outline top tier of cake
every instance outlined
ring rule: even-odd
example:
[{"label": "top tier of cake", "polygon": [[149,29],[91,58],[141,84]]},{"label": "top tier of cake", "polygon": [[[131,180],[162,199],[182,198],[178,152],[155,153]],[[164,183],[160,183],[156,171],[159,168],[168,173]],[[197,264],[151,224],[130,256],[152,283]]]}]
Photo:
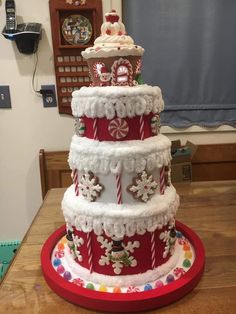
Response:
[{"label": "top tier of cake", "polygon": [[101,35],[94,41],[94,46],[88,48],[82,52],[82,56],[87,60],[92,80],[94,86],[132,86],[137,84],[136,79],[141,71],[141,58],[144,52],[143,48],[135,44],[132,38],[126,34],[125,25],[119,21],[119,17],[114,9],[113,11],[105,15],[106,22],[101,25]]}]

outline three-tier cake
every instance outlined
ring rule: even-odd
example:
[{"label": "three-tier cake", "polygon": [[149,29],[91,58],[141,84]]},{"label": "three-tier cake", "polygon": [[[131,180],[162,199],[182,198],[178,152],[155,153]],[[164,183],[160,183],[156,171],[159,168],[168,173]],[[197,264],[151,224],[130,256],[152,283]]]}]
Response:
[{"label": "three-tier cake", "polygon": [[194,263],[196,255],[191,243],[175,225],[175,217],[179,204],[179,198],[171,182],[171,167],[170,140],[165,136],[160,134],[160,113],[163,109],[164,105],[160,88],[144,84],[140,85],[141,59],[144,49],[134,44],[133,39],[126,34],[124,24],[120,22],[116,11],[106,14],[106,21],[101,28],[101,36],[96,39],[93,47],[87,48],[82,54],[88,63],[92,82],[91,87],[84,87],[72,93],[72,113],[76,120],[75,133],[72,139],[69,156],[69,164],[72,171],[73,184],[67,189],[62,202],[62,208],[66,223],[66,234],[55,247],[51,256],[51,262],[57,274],[76,287],[114,294],[140,293],[157,289],[167,286],[183,277],[191,268]]}]

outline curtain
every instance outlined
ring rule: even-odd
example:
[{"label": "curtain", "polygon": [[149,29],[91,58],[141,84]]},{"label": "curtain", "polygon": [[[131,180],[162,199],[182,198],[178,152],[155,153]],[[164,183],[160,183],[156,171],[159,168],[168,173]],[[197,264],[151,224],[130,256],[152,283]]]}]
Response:
[{"label": "curtain", "polygon": [[236,127],[236,0],[123,0],[123,21],[126,26],[127,33],[132,36],[136,43],[144,47],[145,51],[143,58],[143,78],[145,83],[160,86],[165,102],[165,109],[162,115],[162,125],[167,125],[179,128],[194,125],[213,127],[226,124]]}]

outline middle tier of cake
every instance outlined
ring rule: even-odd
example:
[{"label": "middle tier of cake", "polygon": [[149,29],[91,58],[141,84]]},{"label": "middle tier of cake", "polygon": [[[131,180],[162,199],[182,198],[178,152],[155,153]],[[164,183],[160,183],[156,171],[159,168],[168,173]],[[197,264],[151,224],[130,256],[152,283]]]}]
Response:
[{"label": "middle tier of cake", "polygon": [[89,201],[93,201],[107,203],[133,203],[146,202],[156,194],[164,194],[165,188],[171,184],[170,179],[170,162],[171,158],[170,149],[171,144],[168,138],[163,135],[160,135],[143,140],[116,142],[101,142],[85,138],[81,138],[75,135],[72,140],[69,157],[69,163],[72,173],[76,196],[81,195]]}]

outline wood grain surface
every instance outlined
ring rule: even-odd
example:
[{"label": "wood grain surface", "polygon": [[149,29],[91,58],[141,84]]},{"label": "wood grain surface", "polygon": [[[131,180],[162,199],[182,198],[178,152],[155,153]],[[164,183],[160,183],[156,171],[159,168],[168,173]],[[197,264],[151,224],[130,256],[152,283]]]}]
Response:
[{"label": "wood grain surface", "polygon": [[[157,313],[182,314],[202,313],[209,314],[228,313],[232,314],[236,313],[236,189],[236,181],[223,181],[219,182],[209,182],[179,183],[175,185],[182,201],[176,218],[190,227],[202,238],[206,251],[206,265],[204,274],[198,286],[189,294],[180,300],[166,307],[147,312],[151,314]],[[64,223],[60,207],[61,200],[65,189],[53,189],[48,192],[44,201],[23,241],[13,262],[0,286],[0,313],[20,313],[24,314],[33,313],[77,313],[81,314],[98,313],[84,309],[69,303],[58,296],[48,288],[41,271],[40,260],[40,251],[45,240],[58,228]]]}]

